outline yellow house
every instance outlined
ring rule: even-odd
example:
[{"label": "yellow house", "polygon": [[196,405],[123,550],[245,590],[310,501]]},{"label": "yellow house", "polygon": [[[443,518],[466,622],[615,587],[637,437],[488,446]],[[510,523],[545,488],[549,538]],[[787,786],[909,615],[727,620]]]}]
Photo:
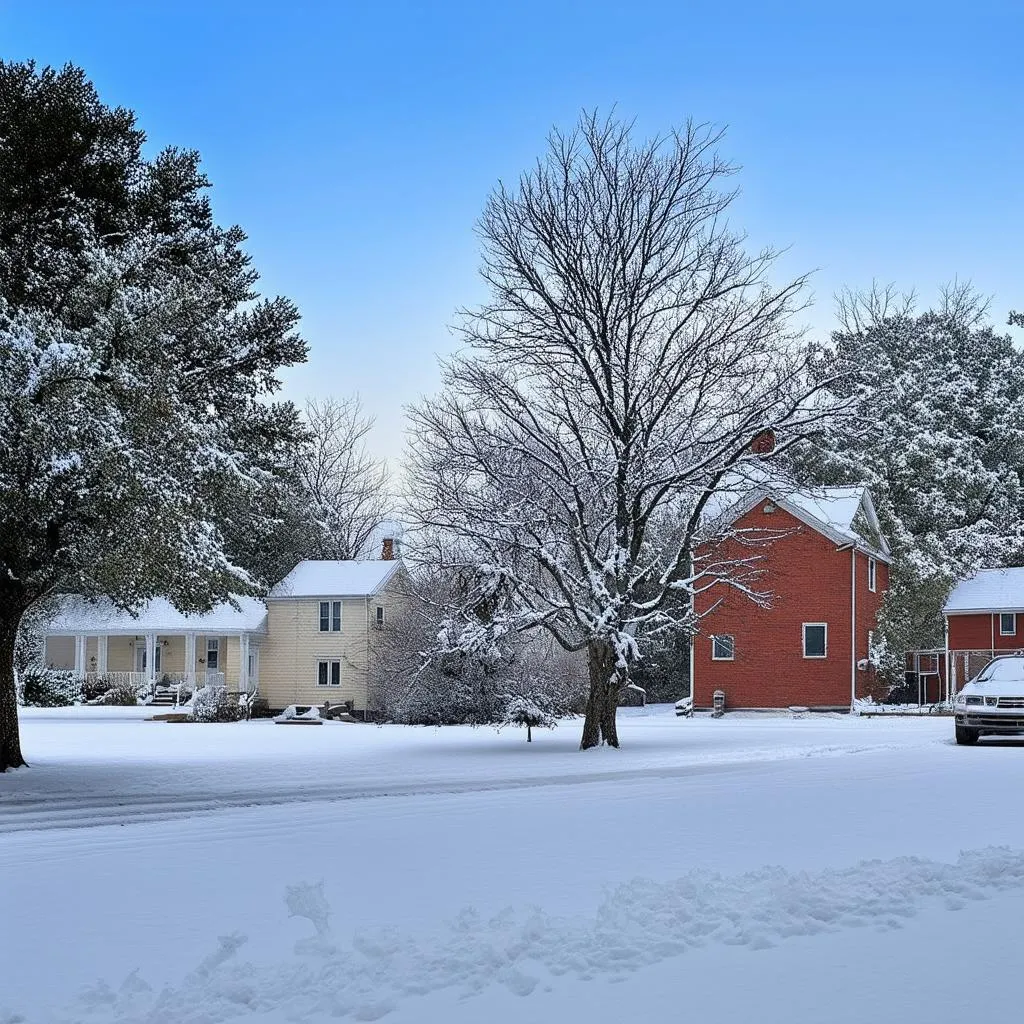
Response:
[{"label": "yellow house", "polygon": [[293,704],[351,703],[356,712],[366,712],[372,642],[401,598],[405,569],[398,558],[360,561],[302,561],[270,591],[265,601],[239,596],[200,615],[184,615],[163,599],[154,599],[131,615],[106,600],[90,601],[74,597],[64,597],[47,627],[44,660],[49,667],[70,670],[84,680],[102,676],[115,682],[124,681],[158,695],[185,686],[217,685],[234,692],[257,692],[274,710]]}]

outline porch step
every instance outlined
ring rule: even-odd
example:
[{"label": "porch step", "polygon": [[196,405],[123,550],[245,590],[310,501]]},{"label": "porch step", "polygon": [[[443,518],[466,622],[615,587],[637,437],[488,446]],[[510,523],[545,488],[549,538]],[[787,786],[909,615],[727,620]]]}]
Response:
[{"label": "porch step", "polygon": [[149,706],[168,707],[173,707],[175,703],[173,694],[165,692],[157,692],[150,701]]}]

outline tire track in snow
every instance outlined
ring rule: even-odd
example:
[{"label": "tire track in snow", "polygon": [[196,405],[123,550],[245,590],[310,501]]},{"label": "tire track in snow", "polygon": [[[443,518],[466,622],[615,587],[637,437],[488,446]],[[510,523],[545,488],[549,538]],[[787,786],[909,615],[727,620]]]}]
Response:
[{"label": "tire track in snow", "polygon": [[129,792],[98,796],[11,793],[0,796],[0,834],[61,829],[77,829],[170,820],[226,810],[305,803],[324,803],[502,791],[637,781],[648,779],[686,779],[717,774],[760,770],[807,758],[817,759],[886,752],[906,746],[879,744],[857,747],[843,746],[749,752],[743,760],[708,761],[677,766],[642,766],[636,768],[576,774],[525,776],[507,779],[496,778],[445,780],[436,779],[417,783],[393,782],[344,788],[333,783],[284,788],[262,787],[200,791],[193,789],[178,793]]}]

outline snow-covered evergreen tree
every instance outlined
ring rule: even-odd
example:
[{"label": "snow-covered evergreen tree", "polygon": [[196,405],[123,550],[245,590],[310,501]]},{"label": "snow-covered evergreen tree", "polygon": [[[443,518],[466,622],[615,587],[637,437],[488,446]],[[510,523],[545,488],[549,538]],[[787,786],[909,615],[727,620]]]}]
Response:
[{"label": "snow-covered evergreen tree", "polygon": [[527,731],[527,742],[532,742],[532,729],[537,728],[554,729],[557,725],[557,717],[552,712],[542,697],[534,695],[505,694],[502,701],[502,712],[499,725],[524,727]]},{"label": "snow-covered evergreen tree", "polygon": [[952,584],[978,568],[1020,564],[1024,530],[1024,357],[1010,339],[986,321],[984,304],[969,287],[949,287],[937,308],[918,312],[911,297],[897,302],[890,291],[846,296],[840,308],[844,326],[833,335],[833,349],[822,353],[824,365],[837,356],[856,369],[854,375],[835,386],[839,394],[856,402],[856,418],[836,422],[823,441],[800,452],[800,470],[821,483],[867,482],[894,555],[890,586],[876,637],[881,668],[893,682],[902,681],[904,651],[912,648],[943,646],[942,606]]},{"label": "snow-covered evergreen tree", "polygon": [[231,592],[251,591],[259,582],[233,562],[224,540],[225,495],[246,512],[246,529],[257,534],[270,527],[258,499],[276,484],[274,460],[300,432],[294,407],[269,402],[279,367],[304,359],[305,345],[295,332],[297,312],[287,299],[260,300],[241,229],[216,226],[196,153],[169,149],[148,160],[141,153],[143,136],[129,111],[105,107],[79,68],[58,70],[0,62],[0,332],[0,770],[22,764],[12,672],[15,640],[23,614],[51,592],[105,593],[127,607],[155,595],[168,595],[181,609],[202,609]]},{"label": "snow-covered evergreen tree", "polygon": [[412,411],[410,473],[414,494],[410,512],[420,527],[457,536],[468,553],[466,569],[476,574],[469,602],[494,598],[494,619],[513,630],[544,628],[567,651],[587,651],[591,687],[581,745],[617,744],[616,709],[643,641],[693,626],[688,596],[703,586],[736,580],[735,566],[693,564],[693,553],[706,522],[704,509],[727,475],[760,456],[750,449],[755,438],[771,431],[782,453],[824,416],[796,346],[789,315],[800,305],[804,279],[771,285],[772,252],[747,253],[742,238],[726,229],[731,169],[716,154],[719,135],[693,123],[666,138],[637,143],[628,124],[586,115],[576,132],[552,135],[547,155],[513,187],[494,191],[479,225],[489,299],[463,322],[464,353],[445,364],[443,393]]}]

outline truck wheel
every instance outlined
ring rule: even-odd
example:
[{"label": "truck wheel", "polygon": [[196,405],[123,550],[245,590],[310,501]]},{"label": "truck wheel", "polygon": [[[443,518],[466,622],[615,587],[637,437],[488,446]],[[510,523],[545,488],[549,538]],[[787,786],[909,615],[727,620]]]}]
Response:
[{"label": "truck wheel", "polygon": [[977,743],[979,738],[979,734],[978,730],[960,726],[955,726],[955,737],[957,745],[972,745]]}]

